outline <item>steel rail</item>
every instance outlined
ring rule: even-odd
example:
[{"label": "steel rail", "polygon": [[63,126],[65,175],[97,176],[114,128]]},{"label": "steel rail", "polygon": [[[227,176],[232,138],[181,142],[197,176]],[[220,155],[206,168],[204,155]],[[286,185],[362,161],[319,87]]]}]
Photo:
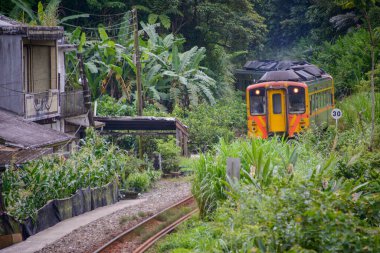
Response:
[{"label": "steel rail", "polygon": [[[156,214],[146,219],[129,229],[123,232],[93,252],[94,253],[99,253],[104,251],[108,248],[112,246],[115,242],[119,241],[131,234],[139,228],[143,226],[149,222],[154,220],[155,219],[160,215],[172,209],[174,209],[183,205],[190,201],[194,201],[194,196],[190,196],[178,202]],[[190,213],[197,211],[195,210]],[[189,214],[185,215],[188,216],[188,215]]]},{"label": "steel rail", "polygon": [[149,249],[150,247],[154,245],[154,243],[172,231],[179,225],[190,218],[193,215],[199,211],[200,210],[196,209],[192,211],[179,219],[162,230],[150,238],[133,251],[133,253],[142,253]]}]

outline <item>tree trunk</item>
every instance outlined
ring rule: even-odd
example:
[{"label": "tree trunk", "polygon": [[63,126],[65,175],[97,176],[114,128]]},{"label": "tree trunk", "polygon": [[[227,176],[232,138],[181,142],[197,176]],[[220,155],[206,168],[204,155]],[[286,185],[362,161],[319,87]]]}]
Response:
[{"label": "tree trunk", "polygon": [[375,62],[375,41],[371,24],[370,19],[367,13],[366,12],[364,16],[368,26],[368,29],[370,37],[371,63],[371,72],[370,76],[371,88],[370,94],[371,92],[371,128],[370,139],[369,150],[372,151],[373,149],[374,136],[375,126],[375,97],[374,76]]},{"label": "tree trunk", "polygon": [[374,49],[374,45],[372,45],[371,48],[371,65],[372,63],[371,69],[371,73],[370,77],[371,81],[371,122],[371,132],[369,150],[372,151],[373,149],[374,136],[375,126],[375,102],[376,104],[375,97],[375,92],[374,77],[375,57]]}]

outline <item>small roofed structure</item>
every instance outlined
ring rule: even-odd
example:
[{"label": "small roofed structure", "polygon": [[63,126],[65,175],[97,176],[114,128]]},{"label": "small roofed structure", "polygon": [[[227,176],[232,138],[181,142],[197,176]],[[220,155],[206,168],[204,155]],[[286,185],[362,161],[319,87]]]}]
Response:
[{"label": "small roofed structure", "polygon": [[106,123],[102,130],[107,131],[124,130],[128,131],[128,134],[139,135],[176,135],[177,145],[182,149],[182,155],[189,156],[187,142],[188,144],[188,127],[183,124],[182,122],[175,118],[169,117],[159,117],[141,116],[139,117],[94,117],[95,120],[101,122]]},{"label": "small roofed structure", "polygon": [[30,161],[35,160],[43,156],[54,153],[53,152],[53,148],[46,148],[30,149],[26,149],[14,148],[1,145],[0,146],[0,172],[5,171],[6,167],[12,164],[17,167],[25,163]]},{"label": "small roofed structure", "polygon": [[24,149],[49,148],[57,149],[71,141],[74,137],[61,132],[59,132],[47,127],[33,122],[27,121],[21,117],[15,115],[0,109],[0,144],[5,145],[9,147],[14,147]]}]

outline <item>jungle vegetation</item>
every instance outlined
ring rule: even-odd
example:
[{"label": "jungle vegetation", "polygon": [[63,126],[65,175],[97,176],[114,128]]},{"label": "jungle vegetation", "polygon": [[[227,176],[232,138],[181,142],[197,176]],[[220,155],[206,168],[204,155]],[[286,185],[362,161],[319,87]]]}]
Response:
[{"label": "jungle vegetation", "polygon": [[[239,0],[233,1],[207,0],[157,0],[125,1],[87,0],[83,1],[57,0],[44,1],[30,0],[13,0],[0,2],[0,12],[17,20],[35,25],[64,25],[68,42],[76,44],[84,58],[86,75],[89,82],[93,101],[98,100],[99,115],[136,115],[136,66],[133,60],[133,42],[130,10],[135,7],[138,12],[141,53],[144,115],[180,117],[190,128],[190,150],[204,152],[197,161],[186,162],[194,172],[193,191],[201,211],[201,216],[185,224],[181,233],[173,235],[156,248],[160,252],[378,252],[380,248],[380,187],[380,95],[380,0],[270,0]],[[278,140],[274,138],[268,141],[239,138],[245,134],[245,105],[238,91],[234,90],[233,70],[240,67],[249,59],[285,59],[306,60],[319,66],[334,77],[338,104],[344,115],[338,128],[311,129],[295,141]],[[237,184],[230,183],[225,174],[226,157],[238,157],[242,160],[241,182]],[[65,58],[69,74],[68,89],[80,89],[77,55],[73,53]],[[147,146],[171,156],[176,156],[175,146],[146,139]],[[135,139],[125,138],[114,142],[125,148],[135,147]],[[8,191],[6,200],[16,204],[21,193]],[[178,159],[172,159],[169,165],[177,168]],[[68,162],[56,161],[62,166],[74,167]],[[106,176],[112,178],[121,171],[116,171]],[[110,158],[101,158],[100,163],[104,163],[103,159],[118,159],[110,154]],[[130,158],[123,156],[122,163]],[[126,179],[125,184],[133,185]]]}]

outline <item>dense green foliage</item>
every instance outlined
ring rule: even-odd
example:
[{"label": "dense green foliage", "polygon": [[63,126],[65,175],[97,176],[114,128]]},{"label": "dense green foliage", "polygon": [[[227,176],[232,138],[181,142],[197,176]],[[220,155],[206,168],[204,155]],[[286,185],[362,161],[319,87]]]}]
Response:
[{"label": "dense green foliage", "polygon": [[126,98],[122,98],[117,101],[116,100],[116,99],[112,97],[107,95],[102,95],[97,101],[97,115],[100,116],[134,116],[136,113],[136,108],[131,106],[132,105],[127,104]]},{"label": "dense green foliage", "polygon": [[162,171],[166,173],[179,171],[179,165],[181,150],[176,144],[176,140],[174,137],[170,137],[165,140],[160,139],[156,141],[157,148],[155,152],[157,155],[161,155],[162,167]]},{"label": "dense green foliage", "polygon": [[[218,143],[221,138],[231,141],[234,137],[244,135],[246,131],[246,108],[244,100],[242,99],[241,92],[231,92],[218,100],[217,104],[211,105],[203,103],[193,107],[188,110],[176,107],[171,114],[160,111],[153,105],[148,105],[144,110],[144,115],[163,117],[164,116],[175,117],[179,119],[188,127],[189,133],[189,148],[191,152],[205,151]],[[127,116],[136,115],[136,110],[132,111],[133,108],[127,105],[125,99],[121,99],[117,101],[108,96],[102,96],[98,101],[98,115],[119,116]],[[151,150],[157,150],[157,144],[149,142],[147,138],[146,151]],[[148,147],[155,147],[151,149]]]},{"label": "dense green foliage", "polygon": [[[11,167],[6,170],[2,176],[3,184],[2,193],[4,198],[5,206],[8,212],[19,220],[35,215],[37,210],[47,203],[48,200],[68,197],[75,193],[77,189],[89,187],[99,187],[115,180],[121,179],[122,183],[133,181],[128,177],[132,172],[135,176],[143,162],[136,158],[129,156],[126,152],[107,142],[102,138],[96,135],[94,131],[91,130],[87,132],[87,137],[83,142],[80,151],[76,152],[69,158],[55,156],[43,158],[29,163],[21,168],[15,168]],[[148,187],[151,178],[148,176]],[[146,190],[146,186],[141,190]],[[153,174],[152,178],[156,178]]]},{"label": "dense green foliage", "polygon": [[[339,97],[347,94],[351,94],[355,91],[369,90],[369,84],[365,85],[361,80],[369,78],[365,75],[371,68],[370,61],[371,63],[369,48],[369,34],[363,29],[357,29],[359,30],[354,30],[345,36],[340,38],[334,43],[325,42],[321,50],[315,53],[314,57],[317,64],[324,67],[327,72],[333,76],[335,80],[336,96]],[[380,51],[380,45],[376,50],[377,55]]]},{"label": "dense green foliage", "polygon": [[[363,1],[359,0],[305,0],[242,0],[234,1],[206,0],[189,1],[185,0],[72,1],[66,0],[58,1],[14,0],[0,3],[0,12],[32,24],[64,24],[70,41],[78,45],[85,62],[85,70],[93,98],[98,100],[98,115],[136,115],[136,71],[129,11],[134,5],[138,10],[140,23],[139,40],[141,51],[143,98],[145,105],[144,115],[178,117],[190,128],[190,151],[207,151],[194,164],[193,193],[197,200],[202,220],[192,220],[179,235],[173,235],[157,248],[162,252],[340,252],[380,252],[380,155],[380,97],[378,93],[373,102],[368,93],[373,86],[379,92],[380,14],[380,2],[376,0]],[[335,79],[335,94],[338,99],[354,94],[336,104],[344,112],[338,130],[334,127],[310,129],[296,140],[231,140],[245,132],[246,110],[243,100],[231,91],[234,68],[242,66],[245,60],[266,59],[305,59],[326,70]],[[8,169],[4,175],[4,191],[6,204],[11,213],[21,218],[31,215],[49,199],[71,195],[79,187],[101,185],[119,176],[125,189],[143,191],[159,176],[153,171],[138,173],[134,168],[147,165],[142,161],[131,158],[114,146],[107,143],[88,140],[80,152],[67,160],[52,158],[30,164],[21,170]],[[164,170],[171,171],[178,169],[178,151],[173,140],[157,141],[147,138],[142,141],[146,147],[146,153],[158,152],[163,156]],[[226,178],[225,166],[228,157],[239,157],[242,163],[241,182],[237,184]],[[80,88],[76,55],[67,54],[66,61],[71,89]],[[136,146],[136,140],[123,136],[124,147]],[[68,19],[67,15],[81,14]],[[375,124],[371,130],[371,119]]]},{"label": "dense green foliage", "polygon": [[[380,194],[380,173],[379,138],[375,142],[376,152],[368,152],[371,116],[370,111],[371,104],[367,93],[359,93],[338,103],[344,115],[339,125],[338,134],[332,126],[327,129],[311,129],[300,137],[298,141],[270,140],[239,140],[229,144],[222,141],[214,150],[203,155],[194,164],[194,177],[192,191],[197,200],[202,221],[195,219],[185,225],[179,234],[171,236],[156,248],[158,252],[207,252],[212,251],[249,252],[377,252],[380,248]],[[228,157],[239,157],[241,162],[240,184],[232,183],[226,177],[226,161]],[[380,120],[379,109],[375,119]],[[376,100],[380,98],[377,93]]]},{"label": "dense green foliage", "polygon": [[240,95],[232,93],[230,96],[225,96],[214,105],[201,104],[188,112],[183,112],[179,110],[173,112],[173,114],[178,116],[189,128],[189,141],[190,139],[189,147],[191,151],[206,150],[219,142],[220,138],[224,138],[227,140],[232,140],[235,136],[239,136],[245,134],[246,124],[246,109],[245,104]]}]

